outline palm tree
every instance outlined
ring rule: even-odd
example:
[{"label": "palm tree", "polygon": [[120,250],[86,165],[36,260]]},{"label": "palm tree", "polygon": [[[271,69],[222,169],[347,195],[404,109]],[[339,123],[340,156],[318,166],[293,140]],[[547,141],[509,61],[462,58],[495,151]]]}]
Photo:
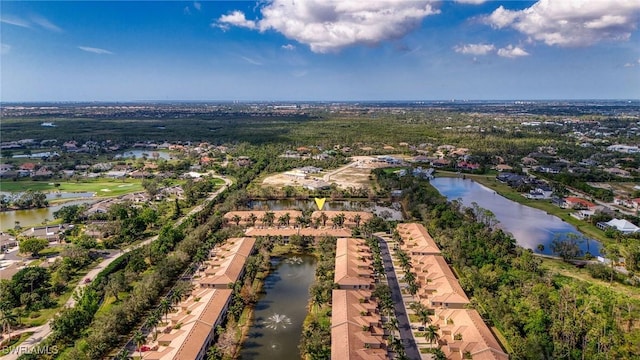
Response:
[{"label": "palm tree", "polygon": [[416,313],[416,315],[423,326],[426,326],[426,324],[431,322],[430,313],[429,309],[424,306],[422,306]]},{"label": "palm tree", "polygon": [[431,344],[435,343],[439,340],[438,327],[434,325],[429,325],[425,330],[425,339]]},{"label": "palm tree", "polygon": [[398,321],[396,317],[390,317],[387,322],[385,322],[384,326],[387,331],[388,331],[389,335],[391,335],[396,331],[399,329],[398,326]]},{"label": "palm tree", "polygon": [[266,211],[261,219],[261,220],[264,226],[265,224],[270,227],[273,226],[274,221],[275,219],[275,215],[273,212],[269,211]]},{"label": "palm tree", "polygon": [[11,325],[16,322],[17,317],[13,312],[6,310],[0,310],[0,323],[2,327],[2,331],[3,335],[5,333],[9,334],[9,338],[11,338]]},{"label": "palm tree", "polygon": [[243,219],[237,214],[236,214],[230,219],[234,222],[235,222],[236,226],[239,226],[239,222]]},{"label": "palm tree", "polygon": [[129,358],[129,351],[128,351],[125,346],[124,348],[122,348],[120,352],[116,355],[114,359],[117,360],[128,360]]},{"label": "palm tree", "polygon": [[254,213],[250,213],[246,219],[251,225],[252,227],[256,225],[255,224],[258,218],[257,217]]},{"label": "palm tree", "polygon": [[328,217],[325,212],[321,212],[319,216],[319,218],[322,223],[323,227],[326,226],[326,223],[328,219]]},{"label": "palm tree", "polygon": [[172,304],[177,305],[180,303],[184,294],[184,289],[183,289],[180,287],[176,287],[172,292],[169,299]]},{"label": "palm tree", "polygon": [[359,229],[360,223],[362,219],[360,214],[356,214],[355,216],[354,214],[353,220],[357,229],[358,227]]},{"label": "palm tree", "polygon": [[159,309],[161,313],[165,316],[165,323],[168,323],[168,313],[170,313],[171,312],[173,307],[171,303],[167,298],[163,298],[160,303],[159,305]]},{"label": "palm tree", "polygon": [[290,224],[291,216],[288,212],[284,214],[284,217],[285,223],[288,227]]},{"label": "palm tree", "polygon": [[433,348],[431,352],[433,360],[447,360],[447,358],[444,352],[439,348],[435,348],[434,350]]},{"label": "palm tree", "polygon": [[140,330],[137,330],[134,334],[133,340],[136,346],[136,348],[139,353],[140,358],[142,358],[141,350],[142,345],[144,345],[146,339],[145,338],[145,337]]},{"label": "palm tree", "polygon": [[295,222],[296,226],[298,226],[302,227],[302,225],[306,222],[306,218],[305,220],[304,216],[298,216],[295,218]]},{"label": "palm tree", "polygon": [[285,226],[287,224],[287,220],[285,216],[286,215],[282,215],[278,217],[278,226]]},{"label": "palm tree", "polygon": [[147,318],[145,321],[143,326],[151,331],[155,339],[157,335],[156,329],[159,321],[160,321],[160,318],[156,312],[152,312]]}]

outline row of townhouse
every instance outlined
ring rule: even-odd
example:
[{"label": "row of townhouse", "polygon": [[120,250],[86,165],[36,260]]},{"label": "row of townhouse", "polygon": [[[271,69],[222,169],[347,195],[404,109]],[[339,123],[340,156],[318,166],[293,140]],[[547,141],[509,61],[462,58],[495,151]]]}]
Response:
[{"label": "row of townhouse", "polygon": [[459,283],[453,272],[444,259],[437,245],[424,226],[415,223],[397,224],[397,230],[400,237],[400,248],[410,256],[419,289],[417,295],[419,301],[433,311],[432,323],[439,328],[440,337],[438,342],[447,359],[456,360],[468,358],[494,360],[505,360],[509,358],[500,345],[477,311],[467,308],[470,302]]},{"label": "row of townhouse", "polygon": [[351,238],[338,238],[336,244],[335,272],[334,279],[337,289],[332,290],[331,339],[331,360],[338,360],[373,360],[388,359],[388,354],[382,326],[382,320],[376,299],[371,297],[375,282],[372,262],[373,258],[371,250],[363,239]]},{"label": "row of townhouse", "polygon": [[206,263],[200,277],[195,277],[192,281],[194,289],[189,296],[178,304],[178,310],[169,315],[168,322],[159,330],[160,334],[157,339],[149,344],[150,351],[144,353],[142,358],[146,360],[201,360],[206,358],[206,351],[215,342],[215,329],[223,323],[231,300],[232,290],[229,285],[240,280],[244,272],[246,260],[254,252],[255,244],[255,238],[244,237],[242,238],[231,238],[210,252],[210,258]]},{"label": "row of townhouse", "polygon": [[[252,226],[261,226],[263,227],[267,225],[265,216],[268,212],[273,214],[273,225],[278,225],[280,217],[288,217],[289,222],[286,226],[294,225],[299,226],[297,219],[302,217],[303,213],[298,210],[275,210],[271,211],[257,210],[246,210],[244,211],[233,211],[226,213],[223,217],[224,221],[229,225]],[[338,216],[344,215],[342,227],[353,228],[365,223],[373,218],[373,214],[369,212],[359,211],[314,211],[311,215],[310,222],[313,224],[321,224],[326,227],[337,227],[333,220]]]}]

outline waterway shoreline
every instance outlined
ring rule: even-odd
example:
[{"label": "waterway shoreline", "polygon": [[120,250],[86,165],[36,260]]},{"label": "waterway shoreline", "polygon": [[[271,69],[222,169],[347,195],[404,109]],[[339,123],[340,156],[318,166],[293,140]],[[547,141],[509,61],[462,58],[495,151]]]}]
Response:
[{"label": "waterway shoreline", "polygon": [[[580,228],[567,221],[546,211],[514,201],[509,198],[498,194],[497,190],[473,179],[464,179],[458,176],[452,177],[441,176],[430,182],[439,192],[450,200],[462,199],[466,206],[476,203],[481,207],[491,211],[503,230],[512,234],[519,246],[544,254],[552,255],[554,241],[568,239],[573,234],[578,237],[578,245],[585,256],[588,252],[594,256],[598,256],[601,247],[601,243],[581,232]],[[568,210],[562,209],[567,212],[568,217]]]},{"label": "waterway shoreline", "polygon": [[460,174],[455,172],[443,171],[438,170],[435,175],[436,177],[459,178],[463,175],[468,179],[475,182],[491,191],[493,191],[505,198],[525,206],[543,211],[550,215],[556,216],[561,220],[575,227],[581,234],[598,241],[605,245],[614,241],[606,237],[604,233],[591,224],[577,219],[569,215],[569,211],[556,206],[545,200],[533,200],[527,199],[518,192],[510,188],[508,185],[498,182],[494,175]]}]

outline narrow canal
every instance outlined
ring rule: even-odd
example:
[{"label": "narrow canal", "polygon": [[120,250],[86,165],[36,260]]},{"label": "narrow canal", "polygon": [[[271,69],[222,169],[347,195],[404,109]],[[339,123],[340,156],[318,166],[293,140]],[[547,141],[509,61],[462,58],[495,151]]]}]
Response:
[{"label": "narrow canal", "polygon": [[[551,255],[551,244],[556,237],[563,239],[569,234],[575,234],[582,236],[575,227],[550,214],[538,209],[531,208],[502,197],[494,191],[469,179],[440,177],[431,180],[431,184],[443,195],[449,200],[462,199],[464,206],[471,206],[471,202],[475,202],[481,207],[492,211],[499,222],[501,227],[512,234],[520,246],[539,252],[538,245],[543,245],[544,249],[541,253]],[[584,239],[579,245],[584,254],[587,250],[594,256],[600,255],[601,244],[597,241]]]},{"label": "narrow canal", "polygon": [[265,293],[255,306],[253,323],[243,344],[240,354],[240,359],[281,360],[293,359],[297,360],[301,358],[298,347],[301,337],[303,323],[307,313],[307,306],[309,298],[309,289],[315,278],[316,258],[309,256],[298,256],[294,257],[285,257],[273,260],[276,267],[265,280],[264,287]]}]

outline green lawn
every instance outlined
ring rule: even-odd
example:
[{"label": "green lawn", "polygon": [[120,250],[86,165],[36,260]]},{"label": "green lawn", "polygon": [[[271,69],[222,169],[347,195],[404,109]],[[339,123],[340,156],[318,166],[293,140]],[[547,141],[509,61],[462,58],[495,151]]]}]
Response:
[{"label": "green lawn", "polygon": [[[112,179],[86,179],[78,181],[62,181],[60,182],[51,180],[43,181],[34,181],[30,180],[20,181],[0,181],[0,191],[17,192],[28,190],[40,191],[47,192],[51,191],[72,192],[94,192],[98,196],[118,196],[133,192],[142,191],[141,180],[133,179],[126,179],[122,180]],[[55,183],[61,184],[56,188]]]},{"label": "green lawn", "polygon": [[606,287],[613,291],[617,292],[626,296],[640,299],[640,288],[621,284],[616,282],[610,283],[606,281],[598,279],[594,279],[589,273],[587,269],[582,268],[578,268],[572,265],[559,260],[550,259],[546,258],[542,258],[542,267],[546,269],[551,273],[560,276],[593,284],[600,286]]},{"label": "green lawn", "polygon": [[11,350],[16,348],[17,347],[34,333],[32,332],[26,332],[21,334],[18,338],[12,337],[11,341],[7,343],[2,343],[2,347],[0,350],[0,356],[3,356],[8,354]]}]

